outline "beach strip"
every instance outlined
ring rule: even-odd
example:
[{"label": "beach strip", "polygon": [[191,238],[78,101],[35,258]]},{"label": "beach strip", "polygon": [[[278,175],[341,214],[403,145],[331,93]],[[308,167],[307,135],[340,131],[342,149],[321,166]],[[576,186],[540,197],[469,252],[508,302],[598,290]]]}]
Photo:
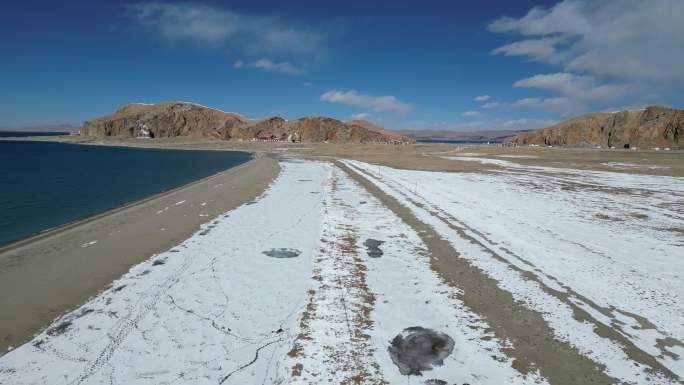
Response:
[{"label": "beach strip", "polygon": [[24,343],[61,314],[76,307],[104,289],[134,265],[185,240],[198,230],[202,224],[225,212],[252,200],[261,194],[279,173],[278,163],[273,159],[258,157],[246,163],[175,189],[139,201],[0,248],[0,352]]}]

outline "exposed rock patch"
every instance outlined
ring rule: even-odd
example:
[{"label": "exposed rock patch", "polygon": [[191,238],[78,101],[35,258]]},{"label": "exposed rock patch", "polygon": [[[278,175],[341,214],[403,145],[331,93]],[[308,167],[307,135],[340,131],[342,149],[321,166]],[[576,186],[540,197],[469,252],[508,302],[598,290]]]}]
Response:
[{"label": "exposed rock patch", "polygon": [[163,259],[158,259],[153,262],[152,265],[153,266],[157,266],[164,265],[166,261],[166,259],[165,259],[161,258]]},{"label": "exposed rock patch", "polygon": [[56,336],[60,335],[64,333],[71,327],[72,323],[72,321],[67,320],[47,330],[47,334],[51,336]]},{"label": "exposed rock patch", "polygon": [[392,340],[388,351],[392,360],[397,366],[403,375],[422,375],[422,371],[430,370],[435,366],[439,366],[443,365],[443,360],[452,353],[454,346],[454,341],[451,337],[444,333],[421,327],[411,327],[406,329]]}]

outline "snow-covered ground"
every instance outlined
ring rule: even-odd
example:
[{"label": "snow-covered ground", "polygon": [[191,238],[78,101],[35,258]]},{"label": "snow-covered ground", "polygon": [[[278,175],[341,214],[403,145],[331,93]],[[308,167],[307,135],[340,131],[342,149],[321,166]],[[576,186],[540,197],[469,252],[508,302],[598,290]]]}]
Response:
[{"label": "snow-covered ground", "polygon": [[[324,206],[326,211],[320,253],[314,260],[313,277],[316,284],[310,289],[308,309],[300,338],[296,340],[286,365],[295,368],[300,373],[288,383],[317,384],[367,383],[411,384],[437,383],[503,384],[546,383],[535,374],[524,378],[511,367],[511,360],[501,352],[501,345],[486,332],[487,324],[470,312],[455,298],[456,290],[441,283],[430,267],[426,249],[417,234],[405,223],[338,168],[333,168]],[[444,361],[444,365],[424,372],[422,377],[402,375],[388,353],[389,343],[404,329],[418,326],[448,334],[455,342],[455,349]],[[379,246],[383,254],[376,258],[369,257],[365,244],[369,239],[384,242]]]},{"label": "snow-covered ground", "polygon": [[670,377],[684,377],[684,213],[684,178],[678,178],[525,166],[508,161],[470,157],[457,157],[456,159],[494,164],[505,169],[486,173],[449,173],[400,170],[353,161],[345,162],[410,209],[421,220],[429,224],[462,255],[499,282],[500,287],[510,292],[527,306],[542,313],[558,339],[569,342],[583,354],[606,367],[607,373],[628,383],[667,383],[672,380],[647,375],[649,365],[658,371],[671,371]]},{"label": "snow-covered ground", "polygon": [[[304,302],[311,270],[311,260],[319,242],[321,221],[323,217],[322,192],[328,177],[329,167],[287,163],[279,180],[259,199],[222,216],[176,247],[134,267],[109,289],[55,323],[28,343],[0,358],[0,384],[151,383],[217,383],[226,378],[225,383],[260,383],[275,375],[279,356],[285,355],[296,329],[297,317]],[[284,259],[271,258],[261,253],[274,248],[290,248],[302,251],[298,258]],[[247,371],[239,369],[256,358]]]},{"label": "snow-covered ground", "polygon": [[[281,162],[282,172],[261,198],[220,216],[183,243],[136,266],[105,291],[58,320],[26,344],[0,357],[0,384],[168,384],[172,383],[211,384],[351,383],[462,384],[519,384],[546,383],[534,372],[523,377],[503,352],[508,343],[491,337],[486,322],[470,312],[457,298],[458,289],[445,285],[431,269],[426,247],[415,232],[347,175],[329,163],[290,160]],[[404,376],[390,353],[398,335],[411,336],[417,326],[448,342],[429,347],[439,358],[426,363],[421,376]]]}]

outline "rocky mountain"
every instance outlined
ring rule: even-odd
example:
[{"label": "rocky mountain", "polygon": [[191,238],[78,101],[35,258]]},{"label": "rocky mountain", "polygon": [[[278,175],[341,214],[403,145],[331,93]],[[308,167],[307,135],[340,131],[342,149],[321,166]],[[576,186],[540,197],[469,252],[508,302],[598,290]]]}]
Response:
[{"label": "rocky mountain", "polygon": [[187,102],[169,102],[156,104],[130,104],[119,109],[110,115],[86,121],[81,130],[81,135],[88,137],[124,137],[159,138],[180,136],[229,140],[276,140],[283,141],[365,143],[377,142],[386,143],[406,143],[414,141],[405,136],[390,132],[366,121],[353,121],[345,122],[327,117],[311,116],[289,121],[277,116],[259,120],[254,120],[235,113],[226,112]]},{"label": "rocky mountain", "polygon": [[610,113],[595,113],[582,116],[542,129],[520,134],[509,139],[506,143],[521,145],[527,145],[531,144],[576,147],[594,147],[598,146],[622,148],[637,147],[649,148],[658,147],[684,148],[684,110],[675,109],[666,107],[654,106],[643,109],[637,110],[628,110]]}]

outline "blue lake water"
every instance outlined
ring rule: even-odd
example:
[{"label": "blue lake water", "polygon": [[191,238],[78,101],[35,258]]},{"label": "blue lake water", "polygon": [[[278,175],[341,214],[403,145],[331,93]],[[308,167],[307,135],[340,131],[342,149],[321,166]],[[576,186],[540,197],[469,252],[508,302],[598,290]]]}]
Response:
[{"label": "blue lake water", "polygon": [[92,146],[44,142],[16,141],[0,141],[0,246],[54,227],[78,220],[191,182],[243,163],[251,159],[251,155],[243,152],[223,151],[197,151],[138,149],[117,147]]}]

